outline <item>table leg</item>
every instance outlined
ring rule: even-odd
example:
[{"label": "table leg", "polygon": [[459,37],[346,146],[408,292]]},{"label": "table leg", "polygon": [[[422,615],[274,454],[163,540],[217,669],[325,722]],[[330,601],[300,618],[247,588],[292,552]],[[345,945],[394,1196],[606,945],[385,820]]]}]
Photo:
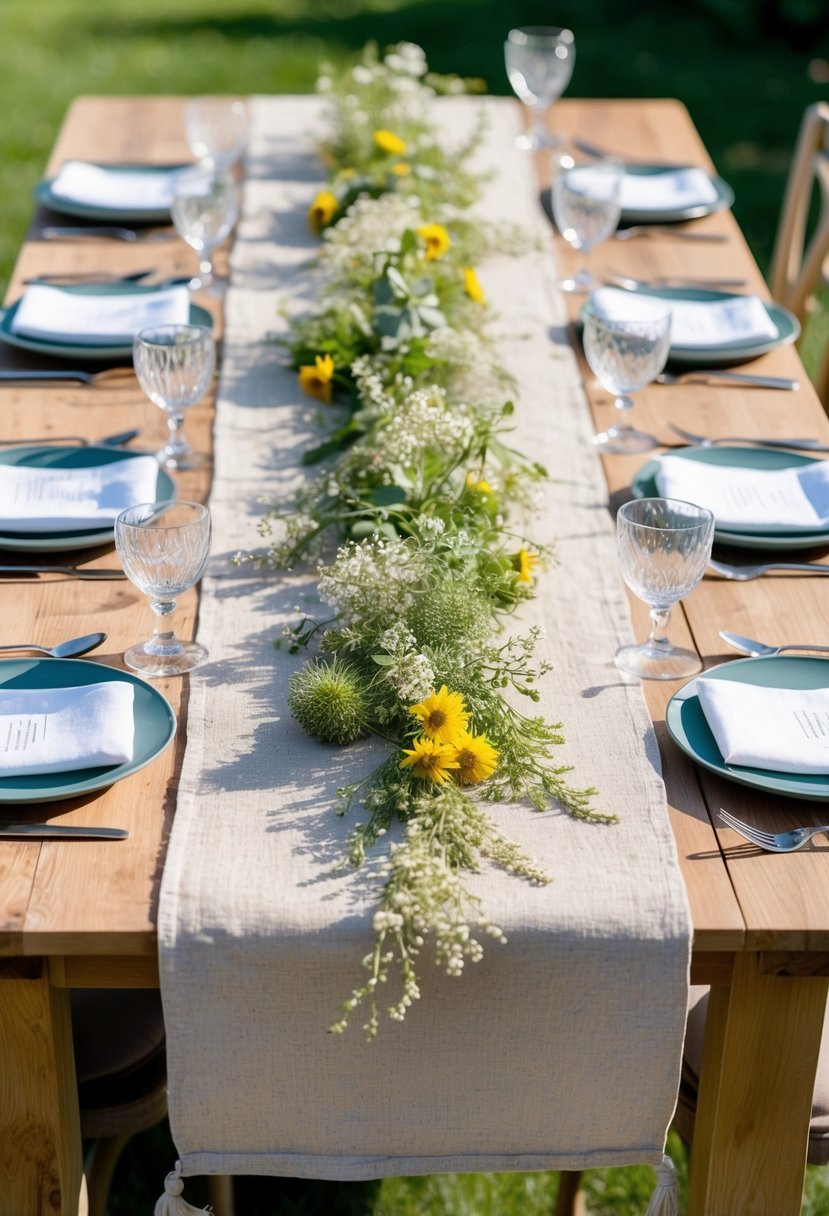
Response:
[{"label": "table leg", "polygon": [[82,1155],[68,990],[51,987],[47,964],[42,960],[4,960],[0,962],[0,1216],[77,1216],[82,1177]]},{"label": "table leg", "polygon": [[731,985],[711,988],[692,1161],[689,1216],[798,1216],[801,1210],[811,1105],[829,978],[798,978],[761,975],[757,954],[743,954],[735,960]]}]

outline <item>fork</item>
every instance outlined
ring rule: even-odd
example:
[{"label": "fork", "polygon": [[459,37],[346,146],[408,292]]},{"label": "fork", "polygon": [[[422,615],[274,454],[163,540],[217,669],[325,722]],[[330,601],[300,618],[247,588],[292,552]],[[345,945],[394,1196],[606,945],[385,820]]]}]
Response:
[{"label": "fork", "polygon": [[728,443],[746,443],[763,447],[791,448],[799,450],[823,452],[829,451],[829,445],[822,444],[817,440],[805,437],[780,439],[771,438],[727,437],[721,437],[713,438],[693,433],[672,422],[667,422],[668,427],[676,434],[688,442],[706,448]]},{"label": "fork", "polygon": [[105,368],[95,373],[77,369],[18,369],[0,369],[0,381],[14,383],[59,382],[75,381],[89,385],[107,381],[120,380],[134,382],[134,370],[132,366]]},{"label": "fork", "polygon": [[734,581],[749,581],[773,571],[779,570],[801,572],[818,575],[829,575],[829,564],[812,563],[776,562],[759,565],[734,566],[711,558],[708,564],[708,569],[726,579]]},{"label": "fork", "polygon": [[623,241],[639,237],[675,239],[690,241],[713,242],[727,242],[729,238],[726,234],[710,232],[684,231],[676,228],[672,225],[634,225],[617,229],[613,235],[613,239]]},{"label": "fork", "polygon": [[120,226],[79,226],[75,227],[57,226],[47,226],[34,238],[46,241],[68,239],[100,238],[124,241],[130,243],[145,242],[149,243],[170,240],[176,236],[176,232],[169,229],[137,230]]},{"label": "fork", "polygon": [[[719,369],[709,369],[699,368],[676,373],[661,372],[655,379],[655,383],[671,385],[677,384],[707,382],[715,379],[744,385],[797,391],[800,387],[799,381],[795,379]],[[712,440],[709,442],[721,442],[722,440]]]},{"label": "fork", "polygon": [[801,848],[815,835],[829,833],[829,825],[806,827],[801,826],[791,830],[777,833],[763,831],[736,818],[720,807],[717,815],[724,823],[746,839],[765,851],[774,852],[792,852]]},{"label": "fork", "polygon": [[730,288],[745,287],[746,279],[713,277],[656,276],[648,280],[641,279],[612,270],[608,268],[602,276],[607,283],[631,291],[656,287],[678,287],[691,286],[705,288]]},{"label": "fork", "polygon": [[126,579],[126,575],[123,570],[112,568],[100,568],[91,567],[86,569],[73,566],[51,565],[0,565],[0,575],[36,575],[42,573],[54,573],[69,577],[93,581],[97,580]]}]

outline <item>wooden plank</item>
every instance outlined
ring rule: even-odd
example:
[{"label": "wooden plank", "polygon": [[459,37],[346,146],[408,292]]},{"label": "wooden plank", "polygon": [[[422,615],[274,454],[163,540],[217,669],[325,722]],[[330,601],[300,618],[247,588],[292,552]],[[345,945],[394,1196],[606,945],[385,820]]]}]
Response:
[{"label": "wooden plank", "polygon": [[82,1178],[82,1157],[68,992],[51,987],[45,965],[0,964],[0,1216],[71,1216],[76,1213]]}]

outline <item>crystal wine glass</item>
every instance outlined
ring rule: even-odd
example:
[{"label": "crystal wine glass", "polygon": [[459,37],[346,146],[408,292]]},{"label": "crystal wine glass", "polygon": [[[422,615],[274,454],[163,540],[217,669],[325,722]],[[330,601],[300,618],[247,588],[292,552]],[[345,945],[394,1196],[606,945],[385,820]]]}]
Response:
[{"label": "crystal wine glass", "polygon": [[[611,319],[600,316],[591,301],[585,310],[583,340],[587,362],[602,386],[615,395],[615,408],[623,412],[633,409],[634,403],[629,394],[643,388],[654,379],[664,367],[669,353],[671,314],[669,306],[654,305],[652,312],[629,318]],[[618,454],[630,454],[648,450],[658,445],[654,437],[627,424],[611,426],[594,436],[594,442],[605,451]]]},{"label": "crystal wine glass", "polygon": [[218,169],[229,169],[243,155],[246,143],[248,122],[247,108],[243,99],[228,97],[198,97],[188,101],[185,108],[185,130],[187,142],[193,155],[206,167]]},{"label": "crystal wine glass", "polygon": [[649,679],[679,679],[701,670],[702,664],[696,652],[673,646],[666,637],[671,607],[691,592],[702,578],[711,554],[715,518],[709,509],[675,499],[649,498],[625,503],[617,514],[617,542],[621,573],[628,587],[648,605],[653,625],[646,643],[622,646],[615,654],[616,666],[626,672]]},{"label": "crystal wine glass", "polygon": [[[617,227],[621,211],[620,198],[625,166],[620,161],[608,158],[582,156],[576,157],[568,153],[555,159],[551,195],[552,208],[556,225],[563,238],[575,249],[584,253],[585,259],[594,246],[607,238]],[[561,289],[568,292],[590,292],[597,284],[586,264],[577,272],[560,282]]]},{"label": "crystal wine glass", "polygon": [[236,180],[225,170],[197,167],[177,174],[175,178],[171,211],[174,224],[179,234],[200,256],[199,274],[191,280],[189,286],[195,290],[202,288],[220,296],[227,284],[214,278],[212,252],[232,231],[239,214],[239,192]]},{"label": "crystal wine glass", "polygon": [[513,90],[530,112],[530,130],[517,139],[519,147],[531,150],[552,146],[559,142],[547,131],[544,115],[561,95],[571,79],[575,60],[575,41],[573,33],[569,29],[541,26],[529,26],[510,30],[505,41],[505,61],[507,74]]},{"label": "crystal wine glass", "polygon": [[151,597],[151,607],[160,619],[152,638],[129,648],[124,655],[125,665],[146,676],[155,677],[184,674],[197,666],[207,657],[207,648],[194,642],[184,643],[176,637],[171,624],[177,598],[202,578],[208,558],[211,536],[211,518],[206,506],[194,502],[173,500],[165,503],[146,503],[131,507],[120,513],[115,522],[115,544],[127,577],[145,594]]},{"label": "crystal wine glass", "polygon": [[182,433],[185,411],[200,400],[209,386],[215,370],[215,347],[211,331],[204,327],[195,325],[166,324],[142,330],[133,341],[133,358],[136,375],[143,390],[153,402],[167,413],[170,434],[167,445],[156,455],[160,464],[167,468],[182,469],[197,467],[203,463],[204,457],[194,452]]}]

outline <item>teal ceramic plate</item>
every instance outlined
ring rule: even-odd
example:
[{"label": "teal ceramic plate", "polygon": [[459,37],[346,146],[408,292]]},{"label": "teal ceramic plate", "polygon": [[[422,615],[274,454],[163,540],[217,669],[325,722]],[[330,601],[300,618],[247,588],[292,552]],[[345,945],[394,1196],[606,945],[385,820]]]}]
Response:
[{"label": "teal ceramic plate", "polygon": [[[708,368],[732,366],[754,359],[776,347],[796,341],[800,334],[800,324],[792,314],[780,306],[763,301],[763,305],[776,331],[773,337],[743,342],[732,342],[703,347],[685,347],[671,344],[668,357],[668,365],[676,367],[699,367]],[[696,288],[660,288],[638,288],[636,294],[653,296],[668,300],[694,301],[714,303],[721,300],[734,298],[737,293],[725,292]],[[591,308],[589,301],[583,305],[582,315]]]},{"label": "teal ceramic plate", "polygon": [[43,658],[39,659],[0,659],[0,688],[23,689],[67,688],[112,681],[130,683],[134,688],[134,753],[132,761],[119,765],[90,768],[70,772],[19,777],[0,777],[0,803],[30,803],[56,801],[103,789],[143,768],[166,748],[175,735],[176,717],[167,700],[152,686],[133,674],[92,662],[80,660]]},{"label": "teal ceramic plate", "polygon": [[[797,467],[815,463],[815,458],[775,449],[718,446],[714,447],[690,447],[672,450],[666,454],[710,465],[747,469],[773,470]],[[742,548],[766,550],[791,550],[829,546],[829,530],[818,532],[777,532],[769,533],[732,531],[716,528],[714,536],[716,542]],[[632,480],[631,489],[635,498],[658,497],[660,493],[656,483],[658,465],[656,460],[651,460],[638,471]]]},{"label": "teal ceramic plate", "polygon": [[[798,798],[825,801],[829,796],[829,775],[798,775],[725,764],[701,709],[696,688],[699,677],[695,677],[674,694],[667,707],[666,722],[669,732],[678,746],[697,763],[729,780],[769,792]],[[829,660],[806,657],[775,656],[764,658],[749,658],[732,661],[702,673],[707,678],[728,680],[760,687],[806,690],[829,687]]]},{"label": "teal ceramic plate", "polygon": [[[681,222],[730,208],[734,201],[734,193],[730,186],[720,177],[712,176],[710,179],[717,193],[717,197],[713,202],[678,208],[648,209],[623,209],[620,219],[622,225],[645,223],[664,223]],[[665,165],[626,164],[624,173],[641,177],[652,177],[665,172]]]},{"label": "teal ceramic plate", "polygon": [[[55,445],[13,447],[0,450],[0,465],[64,468],[87,468],[145,455],[146,453],[107,447],[63,447]],[[15,532],[0,526],[0,549],[27,552],[51,552],[82,549],[113,543],[113,526],[45,533]],[[168,501],[175,497],[174,482],[163,469],[159,468],[156,489],[155,501]]]},{"label": "teal ceramic plate", "polygon": [[[117,360],[132,356],[132,343],[107,343],[96,346],[88,344],[49,340],[15,333],[11,328],[20,300],[6,308],[0,310],[0,340],[17,347],[42,354],[56,356],[71,360]],[[77,294],[103,295],[124,294],[150,294],[158,291],[159,287],[119,283],[83,284],[61,287],[62,291]],[[189,323],[212,328],[213,322],[211,315],[207,310],[191,301]]]},{"label": "teal ceramic plate", "polygon": [[[35,197],[38,202],[56,212],[97,221],[136,223],[170,222],[170,207],[154,209],[138,209],[110,207],[73,201],[56,195],[52,191],[53,178],[39,182],[35,189]],[[174,170],[184,168],[183,163],[158,165],[136,164],[110,164],[98,166],[112,172],[121,171],[135,173],[163,170]]]}]

